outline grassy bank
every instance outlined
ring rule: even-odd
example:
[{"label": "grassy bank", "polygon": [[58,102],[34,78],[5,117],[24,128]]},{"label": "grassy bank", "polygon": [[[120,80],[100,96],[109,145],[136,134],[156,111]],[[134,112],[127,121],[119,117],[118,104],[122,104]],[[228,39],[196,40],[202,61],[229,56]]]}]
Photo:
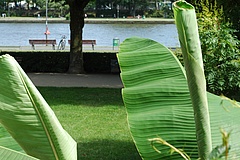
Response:
[{"label": "grassy bank", "polygon": [[124,160],[122,159],[141,160],[131,138],[127,124],[127,115],[122,101],[120,89],[92,88],[64,88],[44,87],[40,87],[39,90],[52,108],[65,129],[78,143],[78,149],[79,159],[84,160]]}]

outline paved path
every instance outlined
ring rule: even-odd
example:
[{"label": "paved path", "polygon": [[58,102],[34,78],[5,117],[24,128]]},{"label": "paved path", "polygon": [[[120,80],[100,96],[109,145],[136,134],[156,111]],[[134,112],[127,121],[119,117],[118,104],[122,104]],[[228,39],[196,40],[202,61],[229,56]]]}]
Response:
[{"label": "paved path", "polygon": [[32,80],[36,87],[37,86],[44,86],[63,87],[86,87],[115,88],[121,88],[123,87],[119,74],[76,74],[48,73],[28,73],[29,78]]},{"label": "paved path", "polygon": [[[147,18],[143,19],[131,18],[85,18],[85,23],[88,24],[124,24],[122,23],[129,24],[171,24],[175,23],[174,19],[158,18]],[[34,17],[4,17],[6,18],[0,17],[0,22],[3,23],[46,23],[46,21],[45,17],[40,18]],[[70,23],[70,21],[65,19],[66,18],[48,18],[48,22],[51,23]]]},{"label": "paved path", "polygon": [[[62,49],[61,51],[57,50],[57,45],[55,50],[52,49],[52,45],[45,46],[43,45],[39,45],[35,46],[35,50],[33,50],[31,45],[30,44],[27,46],[0,46],[0,51],[28,51],[32,52],[45,51],[57,52],[66,51],[70,52],[70,47],[68,44],[63,51]],[[100,46],[96,45],[94,46],[94,50],[92,50],[92,46],[89,46],[83,45],[83,52],[90,52],[97,53],[95,52],[102,53],[117,53],[119,49],[119,47],[107,46]]]}]

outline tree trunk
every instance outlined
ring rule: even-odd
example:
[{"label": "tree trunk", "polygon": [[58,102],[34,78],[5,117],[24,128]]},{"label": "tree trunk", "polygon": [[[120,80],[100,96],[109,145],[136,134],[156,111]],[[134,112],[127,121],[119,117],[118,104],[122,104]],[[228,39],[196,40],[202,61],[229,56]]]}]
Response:
[{"label": "tree trunk", "polygon": [[70,37],[71,41],[70,48],[70,61],[68,73],[84,73],[83,62],[82,43],[82,33],[84,25],[84,7],[85,7],[82,3],[77,0],[74,0],[69,3],[70,9]]}]

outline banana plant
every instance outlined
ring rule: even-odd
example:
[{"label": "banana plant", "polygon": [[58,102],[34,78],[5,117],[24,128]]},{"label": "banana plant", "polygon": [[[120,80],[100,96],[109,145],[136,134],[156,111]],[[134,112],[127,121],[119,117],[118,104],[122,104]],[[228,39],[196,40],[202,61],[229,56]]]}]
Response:
[{"label": "banana plant", "polygon": [[195,11],[194,7],[190,4],[184,1],[185,0],[181,0],[173,3],[173,8],[176,26],[178,31],[179,39],[183,55],[183,59],[187,77],[188,86],[193,107],[194,111],[194,115],[198,148],[199,155],[201,159],[207,159],[208,155],[211,153],[212,147],[211,133],[209,115],[208,105],[206,93],[206,82],[204,73],[202,56],[200,42],[198,32],[198,28]]},{"label": "banana plant", "polygon": [[24,151],[12,137],[2,125],[0,123],[0,146],[6,148],[22,153],[26,153]]},{"label": "banana plant", "polygon": [[8,148],[6,148],[2,146],[0,146],[0,150],[1,160],[11,160],[15,159],[22,160],[38,160],[38,159],[28,155],[24,154],[20,152],[18,152],[14,150],[12,150]]},{"label": "banana plant", "polygon": [[[39,159],[60,160],[73,160],[77,159],[77,145],[73,138],[64,130],[54,113],[31,81],[14,58],[8,55],[0,56],[0,122],[2,125],[15,141],[11,140],[10,136],[5,133],[4,130],[0,128],[0,146],[2,146],[1,151],[3,151],[10,156],[22,157],[25,153],[32,157]],[[6,146],[19,152],[12,152],[12,150],[5,149]],[[8,139],[9,139],[12,145],[6,144]],[[19,146],[15,145],[19,143]]]},{"label": "banana plant", "polygon": [[[149,160],[157,160],[161,159],[174,160],[182,160],[183,158],[178,153],[174,152],[170,155],[168,146],[157,143],[153,145],[162,153],[156,152],[152,147],[152,143],[148,140],[159,137],[166,141],[174,147],[182,150],[193,159],[197,159],[200,157],[199,148],[204,147],[198,145],[196,134],[196,130],[193,105],[188,86],[188,81],[185,70],[174,54],[166,47],[152,40],[138,37],[133,37],[125,40],[120,46],[120,51],[117,56],[121,72],[121,77],[124,87],[122,90],[122,95],[128,118],[128,123],[133,140],[142,159]],[[231,131],[229,142],[231,149],[228,156],[230,158],[240,159],[240,155],[239,151],[240,147],[238,140],[240,136],[240,121],[239,116],[240,112],[240,108],[236,107],[228,100],[210,93],[206,93],[209,109],[209,121],[211,128],[211,146],[217,146],[222,143],[221,134],[218,128],[222,128],[227,132]]]}]

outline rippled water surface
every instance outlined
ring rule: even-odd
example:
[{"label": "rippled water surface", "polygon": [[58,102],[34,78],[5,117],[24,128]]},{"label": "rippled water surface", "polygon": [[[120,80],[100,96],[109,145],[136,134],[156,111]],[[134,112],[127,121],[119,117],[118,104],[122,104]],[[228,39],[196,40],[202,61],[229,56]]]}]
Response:
[{"label": "rippled water surface", "polygon": [[[114,38],[118,37],[122,43],[124,39],[135,36],[146,38],[149,38],[161,43],[166,46],[171,47],[179,46],[178,37],[176,28],[175,24],[85,24],[83,31],[83,39],[96,39],[97,45],[102,46],[111,46]],[[0,29],[1,33],[0,46],[25,46],[29,45],[28,40],[31,39],[44,39],[46,38],[44,34],[46,27],[44,23],[0,23]],[[66,35],[69,40],[70,38],[70,29],[69,24],[61,23],[56,24],[48,24],[48,28],[51,33],[48,37],[48,39],[56,39],[58,43],[62,35]]]}]

